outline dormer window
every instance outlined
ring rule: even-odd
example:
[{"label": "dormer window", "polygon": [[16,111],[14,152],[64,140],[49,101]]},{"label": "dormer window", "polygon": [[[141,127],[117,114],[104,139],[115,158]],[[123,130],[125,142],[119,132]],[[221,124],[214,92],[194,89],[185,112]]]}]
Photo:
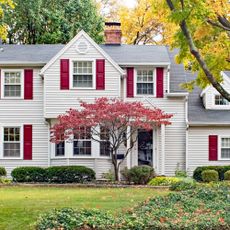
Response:
[{"label": "dormer window", "polygon": [[215,95],[215,105],[229,105],[229,101],[225,99],[222,95]]}]

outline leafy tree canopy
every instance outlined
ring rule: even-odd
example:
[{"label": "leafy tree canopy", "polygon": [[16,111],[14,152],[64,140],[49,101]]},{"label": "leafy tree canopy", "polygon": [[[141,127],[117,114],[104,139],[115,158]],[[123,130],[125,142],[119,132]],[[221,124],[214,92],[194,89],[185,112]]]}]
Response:
[{"label": "leafy tree canopy", "polygon": [[0,38],[4,40],[5,38],[6,40],[7,34],[7,26],[4,22],[3,20],[4,16],[6,10],[11,9],[15,8],[14,7],[13,1],[11,0],[0,0]]},{"label": "leafy tree canopy", "polygon": [[15,0],[15,10],[7,10],[4,21],[8,26],[8,35],[9,43],[21,43],[25,44],[48,43],[66,43],[75,36],[78,30],[83,29],[98,43],[102,42],[103,38],[103,19],[99,14],[95,2],[91,0],[38,0],[34,1],[26,0]]}]

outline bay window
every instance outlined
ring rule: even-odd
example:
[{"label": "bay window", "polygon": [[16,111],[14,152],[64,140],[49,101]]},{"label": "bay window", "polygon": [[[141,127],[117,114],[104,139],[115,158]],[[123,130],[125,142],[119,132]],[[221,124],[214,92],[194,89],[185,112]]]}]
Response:
[{"label": "bay window", "polygon": [[109,138],[110,138],[109,134],[109,130],[103,127],[100,127],[100,155],[103,156],[110,156],[110,143]]},{"label": "bay window", "polygon": [[91,138],[90,127],[80,127],[81,131],[77,134],[74,135],[73,148],[73,155],[86,155],[90,156],[91,154]]}]

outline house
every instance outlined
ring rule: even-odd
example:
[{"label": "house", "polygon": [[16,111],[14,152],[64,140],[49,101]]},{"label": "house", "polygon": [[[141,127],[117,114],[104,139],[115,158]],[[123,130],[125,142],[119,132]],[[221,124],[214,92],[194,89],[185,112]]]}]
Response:
[{"label": "house", "polygon": [[[112,168],[110,156],[98,143],[84,137],[76,139],[72,142],[63,142],[58,144],[50,143],[49,129],[57,120],[57,116],[64,113],[70,108],[79,108],[80,99],[91,103],[97,97],[121,98],[125,101],[141,101],[145,106],[150,107],[156,106],[168,113],[172,113],[171,125],[166,127],[163,125],[149,132],[140,129],[138,135],[138,141],[125,161],[123,166],[131,167],[135,165],[147,164],[152,166],[158,174],[167,175],[174,175],[176,168],[187,170],[191,175],[196,166],[211,165],[230,165],[230,104],[210,86],[202,91],[196,88],[191,94],[180,88],[180,84],[196,77],[192,74],[184,71],[183,65],[179,65],[174,62],[175,51],[170,51],[166,46],[142,45],[138,46],[121,44],[121,32],[117,23],[108,23],[105,33],[106,41],[105,45],[98,45],[83,31],[79,32],[67,45],[1,45],[0,53],[1,85],[0,92],[0,165],[5,167],[9,175],[12,169],[19,166],[39,166],[43,167],[59,165],[85,165],[95,170],[98,178]],[[230,91],[230,72],[223,72],[223,83],[225,88]],[[118,151],[121,156],[124,151],[123,147]]]}]

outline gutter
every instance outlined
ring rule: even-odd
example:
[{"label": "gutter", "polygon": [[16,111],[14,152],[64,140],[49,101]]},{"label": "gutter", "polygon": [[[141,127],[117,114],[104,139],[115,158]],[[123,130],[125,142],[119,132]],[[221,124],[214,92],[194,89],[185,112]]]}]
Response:
[{"label": "gutter", "polygon": [[189,93],[185,92],[186,93],[168,93],[164,94],[167,96],[165,97],[171,98],[175,97],[173,98],[178,97],[188,97]]},{"label": "gutter", "polygon": [[205,122],[190,122],[187,124],[191,127],[198,127],[215,126],[219,127],[218,126],[230,127],[230,121],[229,123],[223,122],[225,123],[221,123]]},{"label": "gutter", "polygon": [[51,163],[51,150],[50,143],[51,145],[50,140],[50,130],[51,124],[50,119],[45,119],[45,123],[48,127],[48,167],[50,167]]},{"label": "gutter", "polygon": [[188,170],[188,150],[189,134],[189,129],[188,114],[188,94],[185,99],[185,120],[186,128],[185,143],[185,169],[187,173]]},{"label": "gutter", "polygon": [[24,66],[36,66],[40,67],[45,65],[47,63],[45,62],[20,62],[14,61],[16,62],[9,61],[11,62],[0,62],[0,65],[3,66],[19,66],[17,65]]}]

